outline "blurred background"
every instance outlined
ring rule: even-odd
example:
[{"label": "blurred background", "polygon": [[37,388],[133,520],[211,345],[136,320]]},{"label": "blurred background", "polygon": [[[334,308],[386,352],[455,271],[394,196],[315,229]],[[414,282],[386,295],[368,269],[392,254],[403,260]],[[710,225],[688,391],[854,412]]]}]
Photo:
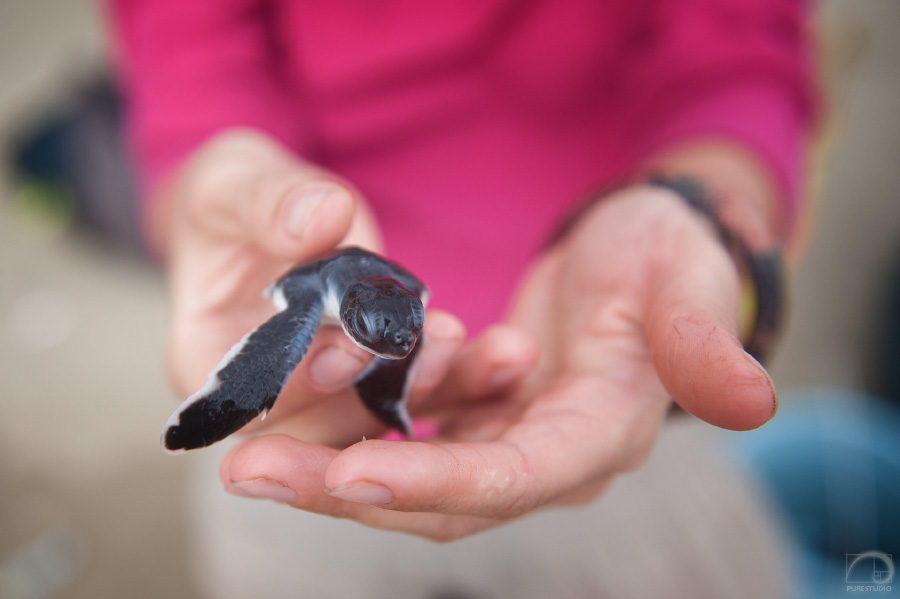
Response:
[{"label": "blurred background", "polygon": [[[130,204],[123,200],[133,193],[116,141],[114,96],[102,85],[106,55],[102,16],[89,0],[0,0],[0,477],[0,598],[195,598],[186,562],[183,501],[187,460],[165,456],[158,447],[158,432],[175,404],[166,386],[162,358],[166,312],[164,279],[141,255]],[[835,408],[831,415],[842,423],[873,418],[887,424],[890,401],[846,400],[848,394],[897,398],[898,312],[900,293],[900,86],[900,3],[896,0],[828,0],[820,3],[821,43],[831,115],[820,135],[813,189],[815,199],[808,253],[794,276],[791,324],[770,368],[781,393],[785,422],[810,420],[794,407],[818,403]],[[762,434],[742,439],[742,455],[757,465],[765,480],[776,487],[783,474],[759,465],[776,446]],[[869,507],[891,515],[879,495],[855,509],[874,522],[877,546],[859,547],[890,552]],[[878,469],[879,484],[898,485],[897,455],[891,455],[894,471]],[[788,445],[778,453],[796,455]],[[862,437],[874,437],[863,424]]]}]

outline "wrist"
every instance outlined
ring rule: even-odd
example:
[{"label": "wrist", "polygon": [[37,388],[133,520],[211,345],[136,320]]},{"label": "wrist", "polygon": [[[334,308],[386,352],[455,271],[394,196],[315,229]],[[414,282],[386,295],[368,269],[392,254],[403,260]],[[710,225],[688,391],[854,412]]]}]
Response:
[{"label": "wrist", "polygon": [[756,154],[734,142],[710,139],[691,142],[670,149],[648,160],[639,171],[639,179],[645,179],[651,176],[662,176],[666,178],[688,177],[702,182],[707,195],[715,199],[718,218],[752,247],[784,247],[791,235],[784,198],[780,197],[775,179],[766,164]]}]

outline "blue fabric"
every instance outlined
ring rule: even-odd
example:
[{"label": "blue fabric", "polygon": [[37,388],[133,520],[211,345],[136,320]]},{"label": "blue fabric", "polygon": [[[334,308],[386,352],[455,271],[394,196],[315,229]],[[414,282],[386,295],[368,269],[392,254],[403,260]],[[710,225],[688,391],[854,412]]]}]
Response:
[{"label": "blue fabric", "polygon": [[880,558],[860,562],[870,569],[868,576],[861,565],[853,568],[848,579],[847,566],[856,555],[871,551],[887,554],[900,567],[900,406],[852,391],[824,389],[783,393],[780,412],[772,422],[758,430],[732,436],[738,459],[758,478],[784,523],[786,532],[795,550],[792,574],[793,596],[801,598],[860,597],[900,597],[900,573],[894,576],[890,591],[865,591],[850,582],[871,577],[873,565],[886,570]]}]

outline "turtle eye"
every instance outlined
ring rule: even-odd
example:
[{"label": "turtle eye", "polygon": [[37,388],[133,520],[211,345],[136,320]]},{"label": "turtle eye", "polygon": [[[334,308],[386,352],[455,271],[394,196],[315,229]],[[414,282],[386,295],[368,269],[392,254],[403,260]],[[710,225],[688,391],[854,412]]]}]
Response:
[{"label": "turtle eye", "polygon": [[409,328],[417,332],[421,332],[424,326],[425,315],[424,307],[420,300],[417,298],[409,303],[410,315],[407,320]]},{"label": "turtle eye", "polygon": [[355,323],[357,331],[362,337],[371,342],[375,342],[381,339],[384,335],[384,317],[378,311],[374,315],[371,311],[363,310],[356,311]]},{"label": "turtle eye", "polygon": [[363,311],[360,310],[356,312],[355,323],[356,330],[360,336],[366,338],[370,338],[368,324]]}]

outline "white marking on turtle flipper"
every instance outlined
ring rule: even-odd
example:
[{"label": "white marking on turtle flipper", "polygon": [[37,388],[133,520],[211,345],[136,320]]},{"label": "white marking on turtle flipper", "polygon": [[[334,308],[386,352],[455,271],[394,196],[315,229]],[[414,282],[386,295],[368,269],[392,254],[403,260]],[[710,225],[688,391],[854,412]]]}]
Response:
[{"label": "white marking on turtle flipper", "polygon": [[[323,260],[322,265],[310,270],[298,270],[292,271],[264,289],[262,294],[270,300],[279,313],[313,301],[313,293],[319,294],[321,302],[321,317],[316,329],[322,326],[340,326],[347,337],[355,344],[369,353],[384,359],[400,359],[396,356],[378,353],[358,342],[341,321],[340,314],[345,289],[335,285],[335,281],[345,284],[355,271],[353,267],[361,264],[379,271],[386,268],[380,258],[367,258],[368,253],[361,250],[349,253],[349,271],[343,269],[345,262],[330,264],[330,260]],[[257,327],[242,337],[222,358],[214,369],[209,372],[206,383],[198,390],[185,399],[166,421],[161,437],[161,445],[166,452],[174,454],[185,453],[184,449],[169,450],[165,445],[166,436],[175,427],[181,425],[181,416],[194,405],[206,401],[205,405],[211,409],[216,408],[209,400],[223,384],[218,375],[244,350],[250,337],[258,331]],[[418,364],[417,359],[409,368],[403,384],[401,396],[394,403],[395,418],[411,432],[412,425],[407,406],[411,386]],[[423,306],[427,305],[430,294],[416,278],[400,269],[400,279],[410,277],[410,286],[420,290],[419,298]],[[300,322],[304,338],[298,341],[303,345],[310,335],[311,323]],[[265,419],[269,410],[257,405],[260,419]],[[374,364],[372,360],[357,380],[367,375]],[[289,371],[285,376],[282,387],[291,375]],[[384,276],[397,271],[388,269]],[[314,281],[306,277],[320,276]],[[284,348],[289,349],[295,347],[293,343]],[[392,382],[392,388],[396,390],[396,382]],[[289,299],[286,295],[286,291],[292,294]],[[421,336],[416,342],[424,342]],[[289,285],[284,285],[287,277]],[[418,309],[414,316],[418,318]]]},{"label": "white marking on turtle flipper", "polygon": [[263,292],[264,297],[266,297],[270,299],[278,312],[283,312],[288,306],[288,302],[284,294],[284,289],[281,280],[266,287]]},{"label": "white marking on turtle flipper", "polygon": [[166,422],[161,433],[160,443],[163,450],[171,454],[185,453],[183,449],[173,450],[168,449],[165,444],[165,436],[169,429],[180,424],[180,416],[188,407],[206,398],[218,389],[221,383],[218,377],[219,372],[224,369],[243,348],[252,334],[256,332],[257,327],[243,336],[223,357],[218,364],[208,375],[206,383],[197,391],[184,400],[172,414]]}]

